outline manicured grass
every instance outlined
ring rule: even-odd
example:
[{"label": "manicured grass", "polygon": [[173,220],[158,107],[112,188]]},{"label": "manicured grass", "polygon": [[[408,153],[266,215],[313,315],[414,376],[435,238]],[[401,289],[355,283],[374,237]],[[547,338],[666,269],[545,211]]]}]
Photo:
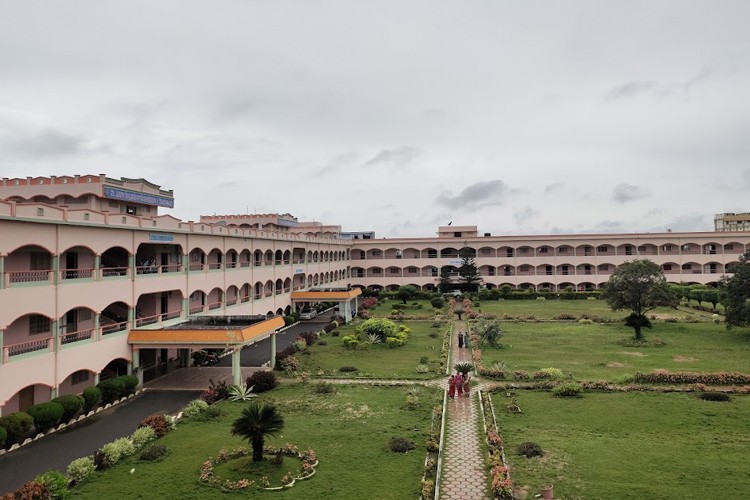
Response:
[{"label": "manicured grass", "polygon": [[[420,309],[406,309],[402,310],[403,314],[409,316],[421,316],[431,318],[435,316],[435,308],[433,308],[429,300],[414,300],[410,301],[407,301],[407,304],[418,304],[422,306]],[[386,317],[397,311],[393,307],[394,304],[403,304],[403,302],[398,300],[388,299],[390,300],[381,300],[373,307],[369,310],[372,317]],[[443,312],[447,309],[443,308]]]},{"label": "manicured grass", "polygon": [[[633,499],[656,498],[705,499],[709,498],[744,499],[750,489],[750,476],[747,472],[747,453],[750,446],[747,419],[750,414],[750,396],[733,396],[733,402],[723,403],[702,401],[692,394],[628,393],[588,393],[581,399],[556,399],[547,392],[519,391],[515,398],[524,413],[511,415],[504,407],[508,400],[503,393],[493,394],[493,401],[511,468],[511,475],[516,487],[528,491],[531,499],[543,484],[554,484],[555,498],[600,498]],[[546,452],[545,457],[527,459],[516,454],[517,445],[525,441],[537,442]]]},{"label": "manicured grass", "polygon": [[[300,482],[287,491],[270,493],[250,489],[229,494],[197,482],[202,462],[222,449],[249,445],[230,433],[231,424],[247,403],[219,402],[225,413],[222,417],[206,422],[186,421],[157,442],[167,445],[171,453],[160,462],[139,462],[132,457],[101,473],[97,473],[88,481],[72,490],[74,498],[165,498],[204,499],[233,497],[242,498],[349,499],[356,498],[418,498],[425,451],[425,442],[429,437],[433,406],[440,404],[441,391],[431,388],[420,388],[419,409],[409,410],[404,407],[408,388],[401,387],[337,386],[333,394],[319,394],[314,391],[314,384],[288,383],[255,399],[276,404],[285,420],[284,430],[279,437],[266,439],[266,445],[278,446],[288,443],[296,444],[300,449],[313,448],[320,462],[317,474],[309,480]],[[412,439],[417,447],[409,453],[392,453],[388,447],[389,440],[395,436]],[[237,465],[227,461],[228,466]]]},{"label": "manicured grass", "polygon": [[647,372],[653,369],[666,369],[672,371],[702,371],[706,372],[731,371],[750,373],[750,331],[738,329],[727,331],[724,326],[711,323],[667,323],[657,322],[653,328],[644,330],[645,339],[661,338],[667,344],[662,347],[625,347],[617,342],[632,338],[632,329],[620,324],[515,323],[506,322],[501,325],[505,334],[501,341],[506,346],[500,349],[482,347],[482,359],[485,367],[490,367],[494,361],[504,361],[508,371],[525,370],[530,373],[548,367],[558,368],[578,379],[595,380],[599,379],[614,380],[638,372]]},{"label": "manicured grass", "polygon": [[[314,344],[308,348],[309,355],[300,353],[296,355],[300,362],[299,372],[307,371],[313,376],[338,377],[350,378],[355,377],[370,377],[392,379],[428,379],[444,375],[440,362],[444,336],[450,324],[446,322],[438,323],[431,321],[406,321],[401,323],[412,329],[405,346],[390,349],[383,343],[370,345],[363,341],[357,350],[348,349],[343,346],[342,337],[356,332],[356,323],[340,327],[335,331],[340,335],[336,337],[329,334],[322,337],[326,345]],[[416,373],[416,367],[423,356],[427,357],[431,372],[423,374]],[[357,368],[357,372],[340,372],[339,368],[344,366],[353,366]]]}]

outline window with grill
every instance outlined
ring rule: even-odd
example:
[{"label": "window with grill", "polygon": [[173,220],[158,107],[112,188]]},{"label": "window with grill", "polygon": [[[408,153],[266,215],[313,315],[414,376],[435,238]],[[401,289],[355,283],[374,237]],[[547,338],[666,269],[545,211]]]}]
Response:
[{"label": "window with grill", "polygon": [[40,315],[29,315],[29,334],[38,334],[49,333],[51,329],[51,323],[50,319],[44,316]]},{"label": "window with grill", "polygon": [[50,254],[45,252],[30,252],[30,270],[49,270],[51,267],[51,261]]}]

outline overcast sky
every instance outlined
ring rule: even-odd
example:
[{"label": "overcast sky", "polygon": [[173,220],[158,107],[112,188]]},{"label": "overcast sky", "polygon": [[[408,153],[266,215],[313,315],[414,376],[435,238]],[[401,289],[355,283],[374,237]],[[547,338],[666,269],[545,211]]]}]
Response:
[{"label": "overcast sky", "polygon": [[198,1],[0,0],[0,177],[102,173],[115,177],[142,177],[175,192],[175,217],[195,221],[200,214],[289,212],[301,219],[342,225],[344,230],[375,230],[378,237],[433,236],[438,225],[478,225],[481,232],[512,234],[712,230],[714,213],[750,210],[750,2],[746,0],[546,1],[276,0]]}]

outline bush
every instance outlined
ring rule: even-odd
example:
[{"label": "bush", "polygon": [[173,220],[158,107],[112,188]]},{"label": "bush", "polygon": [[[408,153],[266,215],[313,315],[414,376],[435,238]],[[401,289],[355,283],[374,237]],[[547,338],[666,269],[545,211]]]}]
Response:
[{"label": "bush", "polygon": [[34,419],[27,413],[20,412],[18,413],[13,413],[4,417],[0,417],[0,427],[4,428],[7,434],[6,441],[6,445],[10,446],[11,445],[22,442],[26,438],[33,432],[34,426]]},{"label": "bush", "polygon": [[61,404],[54,402],[47,402],[31,406],[24,412],[32,417],[37,430],[37,432],[45,432],[59,423],[64,413],[64,408]]},{"label": "bush", "polygon": [[83,406],[83,411],[87,413],[93,409],[101,402],[102,398],[102,393],[100,389],[95,386],[87,387],[83,392],[84,405]]},{"label": "bush", "polygon": [[4,445],[7,439],[7,432],[4,427],[0,427],[0,447],[1,449]]},{"label": "bush", "polygon": [[118,377],[121,381],[123,385],[123,393],[120,397],[125,396],[135,393],[138,386],[139,381],[137,376],[131,375],[123,375],[125,376]]},{"label": "bush", "polygon": [[35,481],[36,483],[43,484],[49,491],[50,498],[54,500],[67,498],[68,492],[68,480],[66,476],[60,472],[55,470],[51,470],[36,476]]},{"label": "bush", "polygon": [[322,339],[317,341],[317,345],[324,346],[328,345],[327,344],[327,341]]},{"label": "bush", "polygon": [[188,418],[193,417],[201,413],[207,409],[209,405],[205,400],[199,399],[190,401],[183,410],[183,415]]},{"label": "bush", "polygon": [[513,376],[515,380],[529,380],[529,373],[523,370],[517,370],[513,372]]},{"label": "bush", "polygon": [[350,349],[355,349],[357,348],[359,344],[358,337],[355,335],[347,335],[343,337],[342,336],[342,341],[345,348]]},{"label": "bush", "polygon": [[275,375],[272,371],[256,371],[251,376],[246,379],[246,385],[250,388],[252,385],[254,393],[262,393],[271,390],[277,386],[278,382]]},{"label": "bush", "polygon": [[281,361],[278,366],[286,373],[289,374],[296,372],[299,366],[299,360],[294,356],[288,356]]},{"label": "bush", "polygon": [[560,313],[553,317],[554,320],[575,320],[577,319],[576,315],[569,313]]},{"label": "bush", "polygon": [[429,365],[423,363],[419,363],[421,364],[416,365],[416,372],[421,374],[428,373],[429,371]]},{"label": "bush", "polygon": [[160,460],[166,456],[168,452],[168,450],[166,446],[162,444],[157,444],[148,448],[141,453],[138,460],[145,461],[156,461]]},{"label": "bush", "polygon": [[540,445],[534,442],[523,442],[518,446],[517,451],[518,454],[527,458],[540,457],[544,455],[544,452],[540,446]]},{"label": "bush", "polygon": [[398,330],[397,324],[391,320],[379,318],[373,318],[365,321],[357,328],[357,331],[365,335],[374,334],[378,335],[383,341],[389,337],[395,337],[395,335]]},{"label": "bush", "polygon": [[147,444],[152,441],[156,439],[156,434],[152,427],[147,426],[136,429],[130,438],[136,450],[143,448]]},{"label": "bush", "polygon": [[158,413],[148,416],[139,423],[138,428],[145,427],[151,427],[155,431],[156,437],[161,437],[167,434],[171,428],[170,424],[167,420],[166,415]]},{"label": "bush", "polygon": [[431,304],[433,308],[439,309],[443,308],[445,305],[445,300],[441,297],[435,297],[431,299]]},{"label": "bush", "polygon": [[314,392],[318,394],[331,394],[335,392],[335,388],[334,384],[329,383],[325,382],[319,382],[321,383],[316,383],[313,387]]},{"label": "bush", "polygon": [[400,437],[392,437],[389,444],[391,451],[401,453],[405,453],[415,448],[414,442],[406,438]]},{"label": "bush", "polygon": [[324,326],[324,330],[326,333],[330,333],[334,331],[338,326],[338,323],[334,322],[330,322]]},{"label": "bush", "polygon": [[731,401],[731,397],[727,394],[722,392],[712,391],[707,391],[709,392],[704,392],[699,395],[699,398],[703,400],[708,401],[727,402]]},{"label": "bush", "polygon": [[358,368],[353,366],[343,366],[339,368],[339,371],[342,372],[346,373],[347,372],[353,372],[358,371]]},{"label": "bush", "polygon": [[474,369],[474,365],[470,362],[459,362],[454,365],[454,369],[459,372],[463,374],[464,374],[468,373]]},{"label": "bush", "polygon": [[61,420],[68,423],[83,407],[84,403],[84,399],[82,396],[74,395],[64,395],[51,400],[63,406],[64,411]]},{"label": "bush", "polygon": [[533,378],[536,380],[560,380],[564,379],[564,375],[561,369],[555,368],[545,368],[539,371],[538,371],[533,374]]},{"label": "bush", "polygon": [[686,384],[697,383],[713,385],[746,385],[750,384],[750,375],[736,372],[717,372],[713,373],[695,372],[671,372],[664,370],[656,370],[647,374],[641,373],[636,373],[633,378],[633,383],[682,384]]},{"label": "bush", "polygon": [[286,358],[293,355],[297,353],[298,349],[294,342],[276,354],[276,367],[279,367],[281,362]]},{"label": "bush", "polygon": [[67,468],[67,476],[77,484],[81,483],[91,475],[95,470],[94,460],[90,457],[84,457],[72,461]]},{"label": "bush", "polygon": [[557,386],[553,388],[552,392],[553,396],[558,397],[581,397],[583,394],[583,388],[579,383],[565,383]]},{"label": "bush", "polygon": [[319,338],[319,336],[317,332],[313,332],[307,331],[308,332],[303,332],[298,336],[301,338],[305,341],[307,346],[313,345]]},{"label": "bush", "polygon": [[119,399],[125,394],[125,382],[119,377],[117,378],[101,381],[97,386],[101,392],[102,396],[102,405],[110,404]]},{"label": "bush", "polygon": [[99,450],[95,456],[95,463],[99,469],[105,469],[117,463],[122,459],[134,453],[135,451],[135,447],[132,441],[128,438],[120,438],[112,442],[106,444]]},{"label": "bush", "polygon": [[35,481],[29,481],[13,492],[2,497],[3,500],[45,500],[51,498],[50,493],[46,486]]}]

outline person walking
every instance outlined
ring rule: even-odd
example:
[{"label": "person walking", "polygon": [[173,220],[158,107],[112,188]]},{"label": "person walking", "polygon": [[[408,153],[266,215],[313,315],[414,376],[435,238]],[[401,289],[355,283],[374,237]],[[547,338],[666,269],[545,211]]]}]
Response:
[{"label": "person walking", "polygon": [[456,390],[457,382],[455,375],[451,375],[449,379],[449,397],[454,400]]},{"label": "person walking", "polygon": [[455,384],[457,395],[457,397],[462,397],[463,393],[463,375],[459,372],[458,371],[455,377]]},{"label": "person walking", "polygon": [[458,349],[463,348],[464,342],[463,332],[459,331],[457,336],[458,338]]},{"label": "person walking", "polygon": [[468,372],[464,374],[463,373],[462,385],[463,395],[466,397],[470,397],[470,377],[471,377],[469,372]]}]

